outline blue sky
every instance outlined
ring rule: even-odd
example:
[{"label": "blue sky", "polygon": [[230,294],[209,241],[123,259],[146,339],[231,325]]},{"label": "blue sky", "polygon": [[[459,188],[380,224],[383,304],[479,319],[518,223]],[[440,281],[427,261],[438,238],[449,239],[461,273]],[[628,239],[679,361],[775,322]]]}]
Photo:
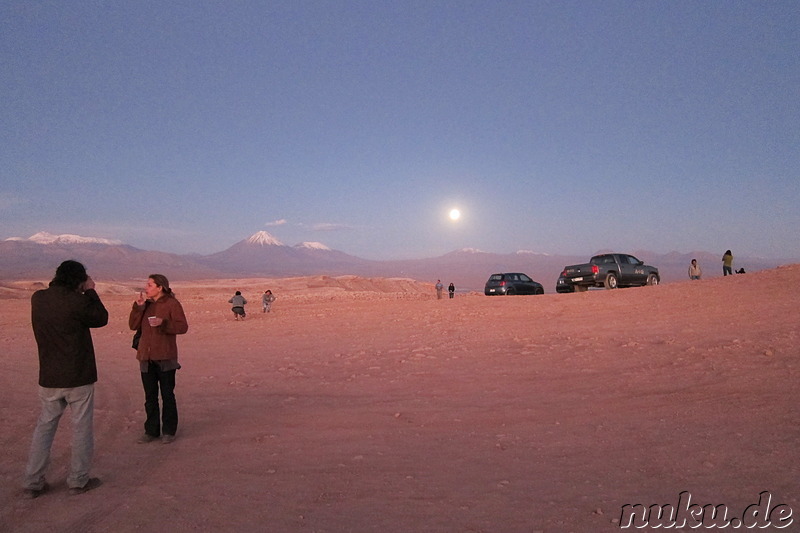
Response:
[{"label": "blue sky", "polygon": [[[0,238],[25,237],[41,231],[118,239],[141,248],[180,253],[220,251],[262,229],[289,245],[312,240],[357,256],[373,259],[432,257],[465,247],[500,253],[527,250],[588,256],[598,249],[704,252],[800,259],[800,2],[750,2],[325,1],[57,2],[7,0],[0,7]],[[453,206],[463,213],[456,223],[446,216]]]}]

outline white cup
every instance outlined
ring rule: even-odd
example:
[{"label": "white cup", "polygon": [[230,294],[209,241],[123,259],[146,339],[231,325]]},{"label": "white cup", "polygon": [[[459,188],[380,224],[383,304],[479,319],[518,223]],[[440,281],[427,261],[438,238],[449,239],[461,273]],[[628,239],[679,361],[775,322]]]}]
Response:
[{"label": "white cup", "polygon": [[149,326],[156,326],[158,317],[154,316],[152,316],[148,317]]}]

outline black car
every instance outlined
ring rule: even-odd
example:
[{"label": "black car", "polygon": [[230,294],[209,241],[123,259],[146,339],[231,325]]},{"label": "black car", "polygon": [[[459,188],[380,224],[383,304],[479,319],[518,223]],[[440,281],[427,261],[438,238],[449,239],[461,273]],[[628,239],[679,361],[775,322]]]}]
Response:
[{"label": "black car", "polygon": [[566,279],[563,275],[558,278],[556,286],[556,293],[570,293],[575,292],[575,287],[571,284],[567,283]]},{"label": "black car", "polygon": [[523,273],[499,273],[491,275],[485,285],[485,295],[499,295],[530,294],[535,295],[544,294],[544,290],[542,285]]}]

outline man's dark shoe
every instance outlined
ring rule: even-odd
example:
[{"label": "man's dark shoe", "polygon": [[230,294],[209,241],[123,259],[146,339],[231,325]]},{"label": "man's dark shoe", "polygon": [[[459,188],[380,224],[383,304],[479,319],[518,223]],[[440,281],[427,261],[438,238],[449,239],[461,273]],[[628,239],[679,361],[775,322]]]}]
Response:
[{"label": "man's dark shoe", "polygon": [[169,444],[175,441],[175,435],[165,434],[161,436],[161,440],[163,444]]},{"label": "man's dark shoe", "polygon": [[144,433],[136,442],[140,444],[152,442],[159,439],[159,437],[158,436],[154,436],[147,433]]},{"label": "man's dark shoe", "polygon": [[41,489],[23,489],[22,497],[26,499],[34,499],[38,497],[48,491],[49,486],[46,482]]},{"label": "man's dark shoe", "polygon": [[77,495],[82,494],[100,486],[103,482],[98,478],[89,478],[86,484],[82,487],[74,487],[69,489],[69,495]]}]

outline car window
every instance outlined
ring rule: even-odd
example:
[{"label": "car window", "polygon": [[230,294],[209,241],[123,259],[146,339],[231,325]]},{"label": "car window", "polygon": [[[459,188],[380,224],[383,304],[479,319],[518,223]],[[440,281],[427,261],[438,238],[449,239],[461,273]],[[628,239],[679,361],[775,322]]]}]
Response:
[{"label": "car window", "polygon": [[520,279],[525,282],[530,282],[533,280],[527,276],[528,275],[520,274]]},{"label": "car window", "polygon": [[496,275],[492,275],[490,278],[491,281],[501,281],[503,277],[501,274],[494,274]]},{"label": "car window", "polygon": [[519,281],[519,276],[515,274],[511,274],[510,277],[512,281]]}]

